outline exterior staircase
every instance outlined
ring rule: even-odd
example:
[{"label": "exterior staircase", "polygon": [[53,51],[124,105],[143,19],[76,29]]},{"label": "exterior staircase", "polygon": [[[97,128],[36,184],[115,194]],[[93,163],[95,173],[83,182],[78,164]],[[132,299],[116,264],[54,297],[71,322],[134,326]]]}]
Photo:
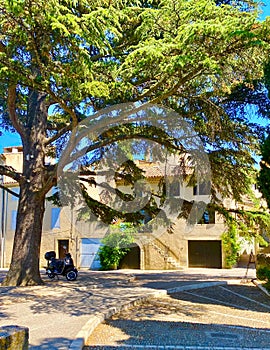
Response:
[{"label": "exterior staircase", "polygon": [[175,255],[169,248],[169,247],[164,244],[164,243],[157,239],[155,239],[155,241],[150,242],[150,245],[163,257],[165,262],[169,263],[174,269],[182,269],[180,264],[179,263],[176,259],[176,258],[171,256],[171,255],[175,256]]}]

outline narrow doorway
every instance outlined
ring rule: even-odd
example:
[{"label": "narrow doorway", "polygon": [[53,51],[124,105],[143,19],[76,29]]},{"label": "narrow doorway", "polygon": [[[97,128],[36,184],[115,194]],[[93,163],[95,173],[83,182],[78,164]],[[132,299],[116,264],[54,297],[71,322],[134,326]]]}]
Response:
[{"label": "narrow doorway", "polygon": [[58,240],[58,256],[60,259],[64,259],[65,257],[65,253],[69,251],[69,240]]}]

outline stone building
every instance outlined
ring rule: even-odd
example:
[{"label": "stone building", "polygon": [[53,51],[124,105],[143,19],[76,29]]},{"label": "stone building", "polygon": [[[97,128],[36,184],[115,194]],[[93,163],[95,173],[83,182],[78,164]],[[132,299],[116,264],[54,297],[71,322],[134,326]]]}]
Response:
[{"label": "stone building", "polygon": [[[225,256],[221,236],[226,229],[222,218],[208,206],[202,215],[194,225],[188,227],[185,219],[176,219],[171,230],[164,229],[162,233],[149,232],[150,239],[146,241],[138,239],[135,245],[121,262],[120,268],[155,269],[176,269],[189,267],[225,268]],[[43,231],[41,247],[41,267],[46,264],[44,257],[45,251],[55,250],[58,257],[63,258],[65,250],[70,251],[78,268],[99,269],[97,254],[102,239],[108,231],[108,227],[97,220],[93,220],[89,217],[87,221],[78,219],[78,208],[66,207],[60,208],[47,201],[43,225]],[[18,198],[6,192],[2,192],[1,207],[2,216],[1,267],[8,267],[11,256],[15,227]],[[174,198],[180,201],[182,196],[198,201],[205,201],[207,197],[202,187],[187,187],[180,179],[178,183],[174,183],[172,189]],[[162,165],[144,161],[138,161],[138,167],[142,169],[151,188],[157,188],[160,180],[163,175]],[[22,147],[6,147],[0,161],[12,166],[20,172],[22,168]],[[19,188],[15,181],[8,178],[2,179],[4,185],[10,187],[12,191],[19,192]],[[249,254],[251,249],[255,249],[254,242],[243,241],[242,252]],[[88,186],[92,197],[100,199],[102,194],[100,190],[94,186]],[[131,191],[126,185],[119,180],[116,187],[125,192]],[[224,206],[233,208],[236,204],[229,199],[224,199]],[[54,188],[48,195],[54,194]]]}]

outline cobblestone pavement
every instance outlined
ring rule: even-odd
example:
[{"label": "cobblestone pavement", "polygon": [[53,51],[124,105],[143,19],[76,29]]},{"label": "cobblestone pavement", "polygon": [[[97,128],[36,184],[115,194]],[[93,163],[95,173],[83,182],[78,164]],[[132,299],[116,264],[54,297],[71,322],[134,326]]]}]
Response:
[{"label": "cobblestone pavement", "polygon": [[257,289],[252,283],[244,284],[239,284],[211,287],[172,294],[161,298],[154,298],[115,315],[110,319],[98,326],[88,340],[88,346],[83,350],[98,349],[123,349],[127,348],[148,349],[229,349],[233,350],[240,349],[270,349],[270,298]]}]

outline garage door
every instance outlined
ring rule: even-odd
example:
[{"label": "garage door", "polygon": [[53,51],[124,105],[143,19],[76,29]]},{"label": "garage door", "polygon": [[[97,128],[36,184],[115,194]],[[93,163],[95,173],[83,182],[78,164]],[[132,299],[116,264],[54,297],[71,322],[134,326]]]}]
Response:
[{"label": "garage door", "polygon": [[101,245],[100,239],[83,238],[81,239],[80,260],[80,267],[93,269],[94,270],[98,270],[101,266],[98,257],[97,253]]},{"label": "garage door", "polygon": [[221,245],[221,240],[211,241],[196,240],[194,241],[190,240],[188,243],[188,251],[189,263],[189,267],[196,267],[217,268],[222,268]]}]

